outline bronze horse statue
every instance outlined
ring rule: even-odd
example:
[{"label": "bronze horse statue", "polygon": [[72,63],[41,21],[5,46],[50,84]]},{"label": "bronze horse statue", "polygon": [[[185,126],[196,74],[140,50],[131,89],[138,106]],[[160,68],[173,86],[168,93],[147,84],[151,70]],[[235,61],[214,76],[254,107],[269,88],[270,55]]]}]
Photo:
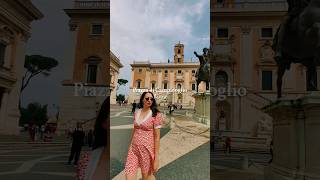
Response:
[{"label": "bronze horse statue", "polygon": [[[316,67],[320,61],[320,0],[311,0],[297,13],[288,21],[282,23],[278,29],[277,35],[275,36],[274,41],[273,50],[281,52],[281,56],[275,58],[278,67],[277,88],[277,97],[280,98],[282,94],[282,81],[285,71],[290,69],[291,63],[300,63],[307,68],[307,90],[313,91],[317,91],[317,74]],[[285,27],[285,31],[280,34],[278,30]]]},{"label": "bronze horse statue", "polygon": [[209,59],[208,55],[209,50],[206,48],[204,48],[203,51],[203,55],[198,55],[197,52],[194,52],[194,53],[198,58],[200,62],[200,66],[195,75],[197,79],[196,81],[197,83],[196,90],[198,93],[198,88],[199,84],[203,81],[206,82],[206,87],[207,91],[209,89],[210,75]]}]

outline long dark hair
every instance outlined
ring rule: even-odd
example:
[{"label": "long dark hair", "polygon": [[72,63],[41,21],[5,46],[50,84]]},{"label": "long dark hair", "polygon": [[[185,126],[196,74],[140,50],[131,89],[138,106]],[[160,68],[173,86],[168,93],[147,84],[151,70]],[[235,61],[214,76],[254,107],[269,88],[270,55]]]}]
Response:
[{"label": "long dark hair", "polygon": [[[101,147],[107,146],[108,140],[108,131],[109,121],[108,123],[110,116],[109,118],[110,110],[110,97],[108,96],[104,101],[103,103],[96,119],[94,130],[94,136],[93,149],[95,149]],[[103,124],[103,123],[107,123],[107,129],[104,129]]]},{"label": "long dark hair", "polygon": [[157,113],[160,112],[157,108],[157,104],[153,94],[152,92],[143,92],[140,98],[139,104],[139,108],[143,108],[143,100],[146,94],[149,93],[152,95],[153,101],[151,107],[150,105],[150,109],[152,110],[152,117],[156,117]]}]

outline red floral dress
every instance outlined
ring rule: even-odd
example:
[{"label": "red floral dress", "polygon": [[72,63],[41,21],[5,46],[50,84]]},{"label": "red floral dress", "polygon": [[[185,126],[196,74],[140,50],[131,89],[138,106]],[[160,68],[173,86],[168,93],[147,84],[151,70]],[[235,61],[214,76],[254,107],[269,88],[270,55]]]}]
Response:
[{"label": "red floral dress", "polygon": [[90,156],[89,152],[86,152],[83,154],[82,155],[79,162],[78,163],[76,173],[76,180],[84,180],[85,176],[85,171],[87,168],[89,160],[89,156]]},{"label": "red floral dress", "polygon": [[161,113],[157,113],[156,117],[152,117],[152,111],[150,110],[144,119],[138,119],[140,116],[141,108],[134,113],[134,125],[135,131],[133,136],[132,143],[129,148],[125,168],[125,174],[135,175],[137,172],[137,168],[141,168],[142,173],[146,173],[151,174],[153,171],[153,162],[155,157],[154,128],[161,128],[161,124],[162,118]]}]

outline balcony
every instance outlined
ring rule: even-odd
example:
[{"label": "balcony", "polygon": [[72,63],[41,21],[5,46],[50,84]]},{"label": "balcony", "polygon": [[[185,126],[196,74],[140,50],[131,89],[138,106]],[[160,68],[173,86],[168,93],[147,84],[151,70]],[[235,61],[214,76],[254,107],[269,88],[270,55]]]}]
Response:
[{"label": "balcony", "polygon": [[75,9],[109,9],[110,7],[110,1],[108,0],[92,1],[88,0],[86,1],[84,0],[80,1],[76,0],[74,6]]},{"label": "balcony", "polygon": [[177,74],[176,77],[177,80],[182,80],[183,79],[183,75],[181,74]]},{"label": "balcony", "polygon": [[286,0],[239,0],[235,2],[233,3],[235,4],[224,4],[214,3],[213,2],[212,7],[215,7],[211,10],[214,12],[228,12],[226,11],[234,12],[239,11],[237,12],[244,11],[287,11],[288,6]]}]

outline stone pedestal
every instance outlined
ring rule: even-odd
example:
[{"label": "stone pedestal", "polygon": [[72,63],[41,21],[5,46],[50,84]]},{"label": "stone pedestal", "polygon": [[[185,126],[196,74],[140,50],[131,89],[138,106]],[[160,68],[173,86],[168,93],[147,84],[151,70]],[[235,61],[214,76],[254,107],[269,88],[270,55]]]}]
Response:
[{"label": "stone pedestal", "polygon": [[195,112],[193,115],[193,119],[199,122],[207,125],[210,126],[210,93],[197,93],[192,96],[195,98]]},{"label": "stone pedestal", "polygon": [[265,112],[269,114],[273,117],[273,139],[274,155],[272,163],[265,169],[265,180],[320,180],[320,100],[320,94],[314,93],[303,98],[295,100],[280,100],[266,107],[265,108]]}]

